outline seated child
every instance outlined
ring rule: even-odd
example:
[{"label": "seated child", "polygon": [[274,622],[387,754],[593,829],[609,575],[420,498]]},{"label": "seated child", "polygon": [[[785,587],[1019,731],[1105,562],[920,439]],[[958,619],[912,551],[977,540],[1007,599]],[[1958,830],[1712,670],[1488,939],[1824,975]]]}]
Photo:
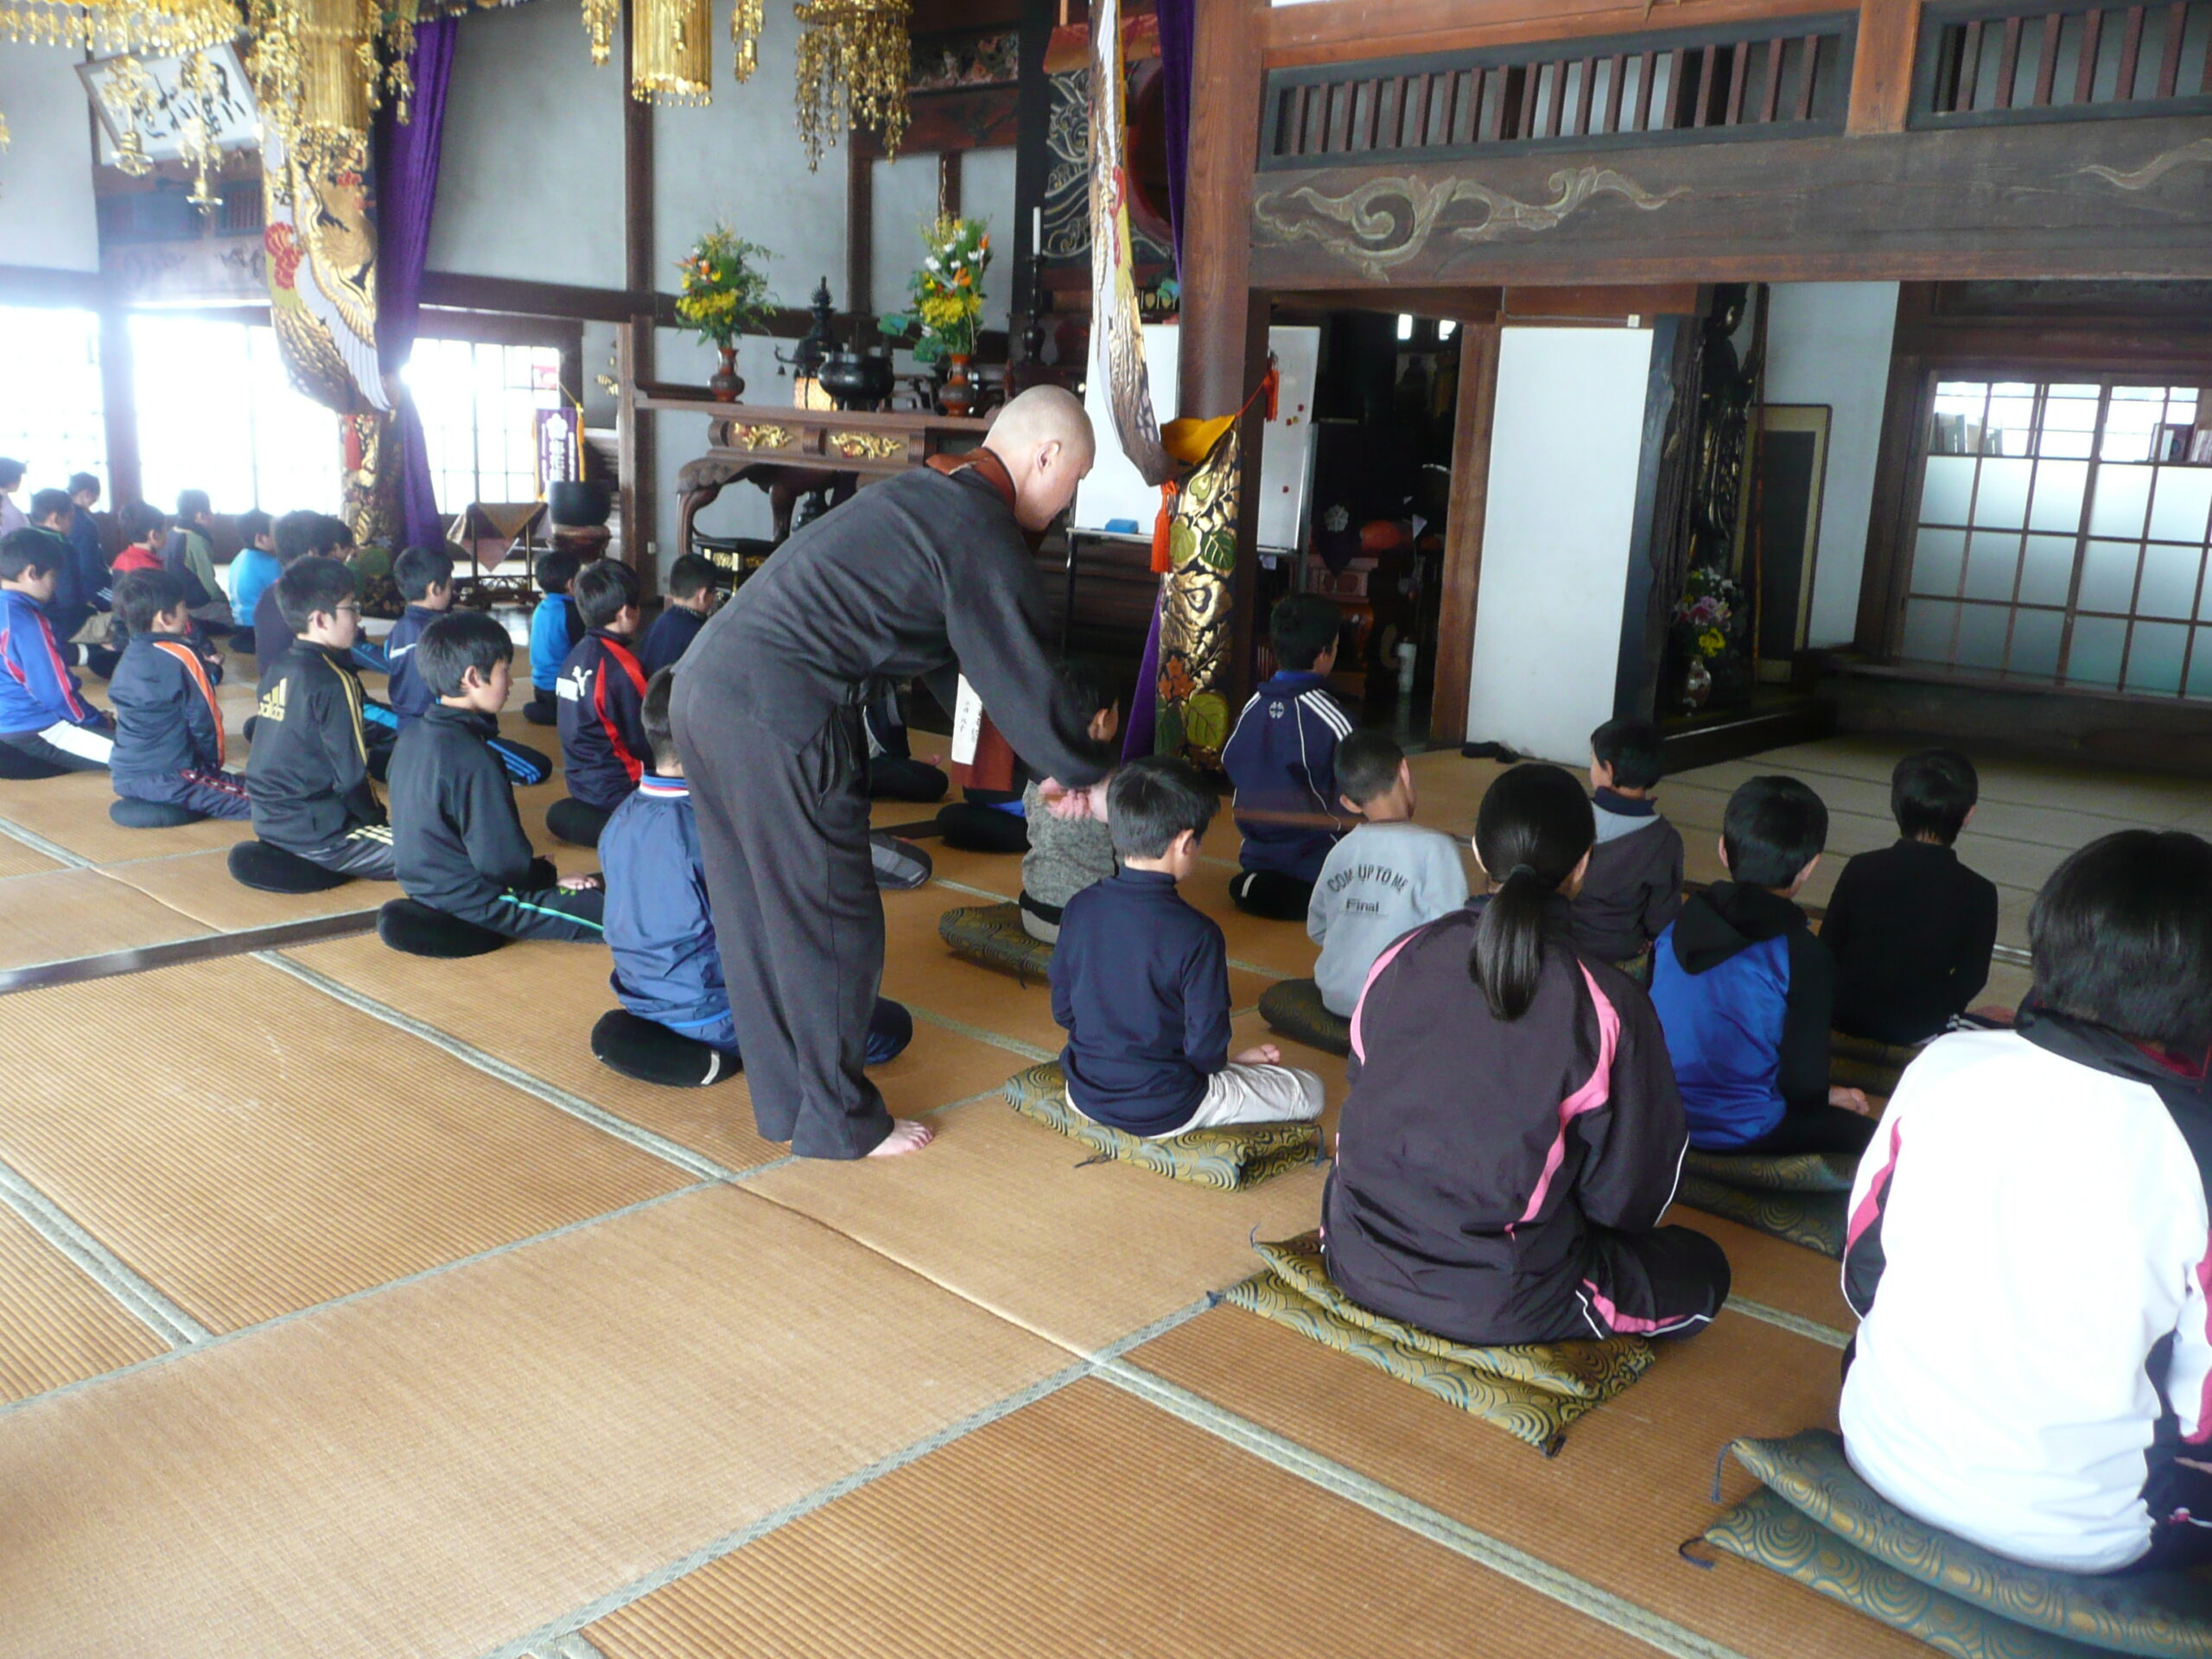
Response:
[{"label": "seated child", "polygon": [[254,651],[251,625],[265,590],[283,570],[275,550],[274,520],[269,513],[256,508],[238,516],[236,525],[243,543],[238,553],[231,560],[226,575],[232,616],[244,621],[232,633],[231,645],[243,652]]},{"label": "seated child", "polygon": [[1729,1294],[1730,1265],[1718,1243],[1693,1230],[1658,1224],[1672,1199],[1688,1134],[1662,1031],[1647,996],[1624,972],[1573,944],[1570,904],[1593,839],[1592,810],[1571,772],[1535,763],[1510,769],[1484,795],[1474,833],[1478,860],[1492,881],[1488,895],[1405,936],[1381,956],[1351,1022],[1351,1079],[1323,1204],[1323,1244],[1331,1277],[1361,1306],[1456,1342],[1486,1344],[1691,1333],[1712,1319]]},{"label": "seated child", "polygon": [[1109,790],[1109,819],[1119,872],[1075,893],[1065,907],[1050,974],[1054,1016],[1069,1035],[1061,1059],[1071,1104],[1091,1120],[1141,1138],[1157,1139],[1205,1128],[1246,1123],[1312,1121],[1324,1109],[1323,1085],[1318,1075],[1280,1064],[1280,1051],[1271,1043],[1230,1055],[1230,1005],[1224,934],[1218,925],[1181,899],[1175,887],[1197,868],[1198,841],[1217,810],[1214,794],[1192,766],[1176,758],[1154,755],[1134,760],[1114,774]]},{"label": "seated child", "polygon": [[69,550],[65,542],[38,529],[25,526],[0,539],[0,745],[6,745],[12,765],[0,764],[0,775],[46,778],[61,771],[100,770],[110,765],[115,727],[109,716],[84,700],[45,612]]},{"label": "seated child", "polygon": [[223,586],[215,571],[211,544],[214,521],[210,496],[205,490],[188,489],[179,493],[176,513],[162,553],[162,568],[183,583],[189,608],[195,618],[225,631],[232,620]]},{"label": "seated child", "polygon": [[[1032,779],[1024,789],[1023,802],[1029,845],[1022,864],[1022,886],[1019,899],[1021,924],[1027,935],[1048,944],[1056,942],[1065,906],[1077,892],[1114,875],[1117,866],[1109,824],[1094,817],[1062,817],[1046,809],[1037,780]],[[1085,707],[1094,710],[1087,733],[1095,744],[1109,744],[1120,730],[1119,696],[1103,671],[1094,664],[1071,659],[1060,664],[1059,678]]]},{"label": "seated child", "polygon": [[601,559],[579,571],[573,585],[577,607],[590,631],[564,660],[558,682],[559,729],[564,760],[564,782],[574,802],[601,815],[601,822],[638,786],[650,753],[639,713],[647,679],[630,646],[638,625],[638,582],[634,572],[619,561]]},{"label": "seated child", "polygon": [[1313,976],[1325,1007],[1342,1017],[1351,1016],[1376,958],[1392,942],[1413,929],[1456,911],[1468,901],[1468,884],[1458,848],[1450,836],[1411,823],[1417,797],[1409,766],[1398,744],[1385,734],[1355,731],[1338,746],[1334,763],[1341,804],[1364,818],[1326,855],[1306,917],[1308,935],[1321,949]]},{"label": "seated child", "polygon": [[67,662],[73,665],[86,661],[80,647],[72,645],[77,633],[94,614],[96,595],[109,584],[104,567],[97,583],[88,587],[73,531],[78,511],[67,493],[56,489],[42,489],[32,493],[28,513],[31,526],[54,537],[60,543],[61,559],[55,594],[48,606],[48,619]]},{"label": "seated child", "polygon": [[543,595],[532,613],[530,639],[533,696],[523,711],[531,724],[555,725],[558,723],[557,683],[568,654],[583,638],[586,631],[569,589],[581,566],[575,553],[555,548],[537,556],[532,572]]},{"label": "seated child", "polygon": [[453,601],[453,563],[444,550],[419,546],[405,549],[393,565],[391,577],[407,607],[386,637],[384,646],[389,677],[387,696],[401,731],[428,711],[439,699],[423,681],[413,659],[413,652],[428,627],[448,610]]},{"label": "seated child", "polygon": [[1948,749],[1929,749],[1904,756],[1892,772],[1891,809],[1901,835],[1892,847],[1853,856],[1839,875],[1820,935],[1837,963],[1834,1026],[1848,1034],[1897,1045],[1913,1045],[1937,1034],[1967,1007],[1986,984],[1999,921],[1996,886],[1961,864],[1952,847],[1976,807],[1979,779],[1967,757]]},{"label": "seated child", "polygon": [[1319,594],[1291,594],[1275,604],[1268,627],[1279,671],[1255,690],[1222,753],[1222,763],[1235,790],[1235,814],[1242,836],[1241,873],[1230,882],[1230,895],[1239,908],[1269,919],[1305,920],[1313,887],[1327,854],[1350,826],[1341,815],[1334,770],[1335,746],[1352,730],[1352,720],[1325,690],[1344,619],[1335,605]]},{"label": "seated child", "polygon": [[721,595],[717,568],[703,556],[688,553],[677,558],[670,568],[666,580],[664,607],[639,644],[637,656],[648,677],[678,661],[718,604]]},{"label": "seated child", "polygon": [[390,772],[391,833],[397,876],[404,893],[417,902],[512,938],[600,942],[605,896],[595,877],[557,878],[550,861],[535,856],[520,822],[506,770],[489,743],[510,690],[513,646],[503,625],[482,613],[461,612],[435,617],[410,648],[410,671],[437,701],[401,731]]},{"label": "seated child", "polygon": [[124,544],[111,563],[111,575],[116,577],[134,569],[159,569],[162,568],[162,548],[167,537],[168,524],[165,515],[143,501],[127,504],[118,513],[119,526]]},{"label": "seated child", "polygon": [[[710,1046],[741,1065],[709,905],[693,808],[668,721],[671,671],[662,671],[649,683],[640,709],[653,768],[610,817],[598,846],[606,884],[605,933],[613,957],[613,988],[624,1007],[635,1015]],[[878,997],[864,1056],[868,1065],[885,1063],[903,1051],[912,1039],[912,1018],[900,1005]]]},{"label": "seated child", "polygon": [[869,798],[925,804],[940,801],[950,785],[947,773],[937,766],[912,756],[910,735],[899,709],[897,687],[889,685],[862,708],[861,719],[867,756],[867,786]]},{"label": "seated child", "polygon": [[[279,575],[304,557],[333,557],[337,547],[338,522],[325,514],[302,510],[287,513],[275,522],[272,540]],[[251,617],[251,630],[258,679],[265,682],[274,664],[289,650],[296,636],[276,597],[274,580],[263,588]]]},{"label": "seated child", "polygon": [[[1653,793],[1664,772],[1663,752],[1657,729],[1648,721],[1618,717],[1602,725],[1592,734],[1590,779],[1593,792],[1597,836],[1587,873],[1573,906],[1575,943],[1586,954],[1625,965],[1644,957],[1681,908],[1685,850],[1680,832],[1658,812]],[[1650,965],[1641,962],[1630,971],[1648,985]]]},{"label": "seated child", "polygon": [[1656,944],[1649,995],[1662,1024],[1688,1121],[1691,1143],[1703,1150],[1773,1154],[1860,1152],[1874,1130],[1863,1093],[1827,1084],[1834,961],[1794,899],[1819,862],[1828,826],[1826,806],[1811,789],[1792,777],[1752,778],[1734,791],[1724,811],[1720,854],[1730,877],[1689,899]]},{"label": "seated child", "polygon": [[251,815],[243,776],[226,770],[226,748],[223,715],[214,690],[221,672],[219,657],[195,636],[184,583],[166,570],[135,570],[115,580],[114,607],[124,618],[130,636],[110,680],[117,729],[110,769],[116,793],[121,798],[177,805],[207,817],[241,820]]},{"label": "seated child", "polygon": [[337,874],[383,880],[396,880],[392,834],[370,777],[361,685],[349,661],[360,617],[353,577],[344,563],[321,556],[296,559],[270,588],[291,642],[263,678],[246,776],[255,836]]},{"label": "seated child", "polygon": [[2029,918],[2035,988],[2016,1029],[1942,1036],[1906,1071],[1851,1192],[1843,1287],[1862,1320],[1847,1356],[1840,1417],[1850,1463],[1877,1491],[1929,1524],[2031,1566],[2086,1574],[2212,1562],[2212,1478],[2202,1452],[2212,1420],[2212,1332],[2208,1332],[2208,1204],[2212,1202],[2212,1109],[2204,1090],[2205,1056],[2212,1045],[2212,846],[2185,832],[2127,830],[2101,838],[2069,856],[2042,889]]}]

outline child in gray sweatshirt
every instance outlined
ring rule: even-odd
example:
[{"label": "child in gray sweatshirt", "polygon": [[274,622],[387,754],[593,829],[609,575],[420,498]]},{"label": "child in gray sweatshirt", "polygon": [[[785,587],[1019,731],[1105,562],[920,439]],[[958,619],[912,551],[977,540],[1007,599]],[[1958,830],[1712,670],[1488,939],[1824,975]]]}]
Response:
[{"label": "child in gray sweatshirt", "polygon": [[[1029,847],[1022,864],[1023,887],[1019,900],[1022,925],[1030,937],[1049,944],[1057,942],[1062,910],[1075,893],[1116,874],[1117,867],[1109,828],[1103,817],[1061,817],[1045,808],[1037,782],[1032,779],[1023,794]],[[1111,742],[1119,731],[1121,698],[1099,665],[1082,659],[1069,659],[1058,664],[1060,680],[1094,712],[1088,729],[1090,739],[1101,744]]]},{"label": "child in gray sweatshirt", "polygon": [[1308,935],[1322,947],[1314,976],[1325,1007],[1343,1018],[1351,1016],[1377,957],[1406,932],[1464,906],[1469,897],[1468,881],[1457,844],[1446,835],[1410,823],[1416,802],[1414,783],[1400,746],[1384,734],[1357,731],[1340,741],[1336,753],[1336,779],[1344,804],[1359,813],[1363,821],[1330,850],[1315,884],[1307,917]]}]

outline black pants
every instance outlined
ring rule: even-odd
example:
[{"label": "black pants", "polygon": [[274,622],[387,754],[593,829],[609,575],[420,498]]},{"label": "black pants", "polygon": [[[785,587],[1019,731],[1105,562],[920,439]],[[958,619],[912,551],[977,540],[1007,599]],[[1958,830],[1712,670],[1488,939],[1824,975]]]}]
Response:
[{"label": "black pants", "polygon": [[2149,1553],[2125,1571],[2190,1568],[2212,1562],[2212,1476],[2199,1469],[2170,1460],[2152,1469],[2143,1494],[2153,1521],[2152,1541]]},{"label": "black pants", "polygon": [[1241,911],[1268,919],[1304,922],[1307,916],[1313,893],[1313,883],[1276,872],[1246,870],[1232,879],[1228,888],[1234,903]]},{"label": "black pants", "polygon": [[1731,1268],[1722,1247],[1704,1235],[1687,1227],[1669,1225],[1638,1234],[1593,1228],[1573,1319],[1553,1339],[1623,1335],[1686,1336],[1702,1329],[1725,1304],[1732,1284]]},{"label": "black pants", "polygon": [[513,939],[596,943],[604,941],[605,892],[598,890],[568,890],[551,886],[543,889],[509,890],[490,904],[460,913],[464,919]]},{"label": "black pants", "polygon": [[371,880],[393,881],[397,880],[394,845],[389,824],[363,824],[329,842],[315,845],[270,843],[335,874]]},{"label": "black pants", "polygon": [[[81,753],[60,747],[36,731],[1,735],[0,741],[16,753],[9,760],[18,763],[16,770],[4,775],[40,778],[55,775],[61,772],[107,771],[108,762],[88,753]],[[98,750],[99,743],[86,742],[86,748]],[[104,737],[102,741],[111,750],[112,737]]]},{"label": "black pants", "polygon": [[613,810],[591,806],[569,797],[550,805],[545,820],[550,832],[557,839],[575,846],[594,848]]},{"label": "black pants", "polygon": [[554,726],[558,724],[558,703],[554,690],[549,687],[533,688],[533,696],[523,709],[524,716],[529,723],[545,726]]},{"label": "black pants", "polygon": [[939,832],[947,845],[958,849],[997,854],[1025,854],[1029,847],[1026,818],[988,805],[963,800],[941,808],[937,818]]},{"label": "black pants", "polygon": [[1857,1154],[1864,1153],[1875,1130],[1877,1120],[1824,1103],[1817,1107],[1788,1109],[1776,1128],[1762,1137],[1728,1150],[1736,1153],[1786,1155],[1807,1153]]},{"label": "black pants", "polygon": [[925,804],[941,801],[950,785],[949,776],[939,768],[907,757],[881,753],[868,762],[868,790],[873,798]]},{"label": "black pants", "polygon": [[675,739],[690,784],[729,1000],[759,1133],[803,1156],[848,1160],[866,1155],[890,1132],[891,1116],[863,1068],[884,966],[884,921],[872,856],[863,746],[857,709],[839,709],[798,748],[739,711],[689,701],[679,673],[672,710]]}]

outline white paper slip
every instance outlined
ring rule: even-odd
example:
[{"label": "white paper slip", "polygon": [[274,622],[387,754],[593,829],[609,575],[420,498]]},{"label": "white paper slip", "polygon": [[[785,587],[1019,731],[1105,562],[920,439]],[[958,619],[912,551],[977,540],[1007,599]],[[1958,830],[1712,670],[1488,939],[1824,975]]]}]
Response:
[{"label": "white paper slip", "polygon": [[950,758],[956,764],[971,766],[974,762],[980,738],[984,712],[980,697],[963,675],[959,680],[953,719]]}]

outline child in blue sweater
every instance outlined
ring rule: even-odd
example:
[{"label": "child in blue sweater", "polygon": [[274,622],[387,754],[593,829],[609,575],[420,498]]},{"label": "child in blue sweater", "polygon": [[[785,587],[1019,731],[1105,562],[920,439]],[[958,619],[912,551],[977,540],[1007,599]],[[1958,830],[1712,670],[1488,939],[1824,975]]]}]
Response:
[{"label": "child in blue sweater", "polygon": [[1235,811],[1242,842],[1239,874],[1230,881],[1230,896],[1240,910],[1271,919],[1306,921],[1316,880],[1332,849],[1356,821],[1342,811],[1334,766],[1336,745],[1352,730],[1352,719],[1325,690],[1344,619],[1335,605],[1319,594],[1291,594],[1277,603],[1270,617],[1270,636],[1279,671],[1257,689],[1242,713],[1221,757],[1235,791]]},{"label": "child in blue sweater", "polygon": [[533,572],[543,595],[531,617],[530,652],[533,695],[523,713],[532,724],[558,724],[557,684],[566,656],[585,636],[586,629],[568,590],[582,566],[575,554],[556,548],[538,556]]},{"label": "child in blue sweater", "polygon": [[1091,1120],[1147,1140],[1240,1123],[1312,1121],[1324,1109],[1323,1083],[1314,1073],[1280,1065],[1280,1049],[1269,1043],[1230,1056],[1230,1007],[1224,938],[1218,925],[1180,899],[1175,887],[1198,866],[1198,842],[1216,810],[1213,793],[1188,763],[1169,756],[1143,756],[1122,767],[1108,788],[1108,819],[1121,869],[1072,895],[1064,909],[1050,973],[1055,1018],[1069,1033],[1061,1060],[1071,1104]]}]

